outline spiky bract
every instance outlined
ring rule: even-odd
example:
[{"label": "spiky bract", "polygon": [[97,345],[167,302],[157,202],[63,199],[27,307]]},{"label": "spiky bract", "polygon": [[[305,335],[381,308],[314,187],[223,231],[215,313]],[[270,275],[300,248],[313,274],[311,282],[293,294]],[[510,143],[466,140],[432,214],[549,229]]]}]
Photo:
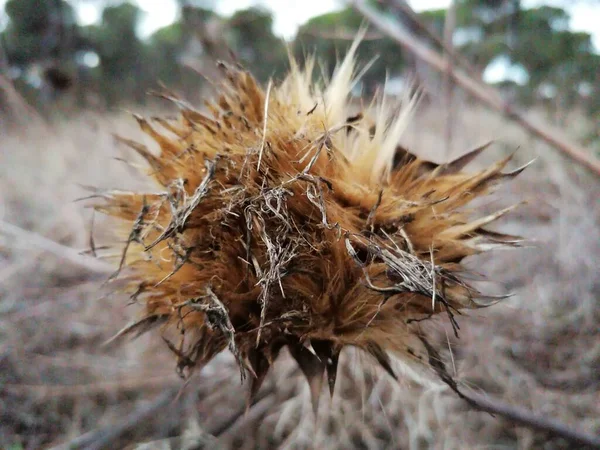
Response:
[{"label": "spiky bract", "polygon": [[[455,327],[455,312],[477,306],[478,292],[461,279],[461,259],[489,248],[517,244],[512,237],[484,230],[485,226],[508,210],[471,221],[463,207],[473,199],[486,193],[491,184],[519,173],[501,174],[508,158],[477,174],[465,174],[460,169],[474,154],[439,168],[402,152],[397,143],[409,122],[414,101],[407,101],[398,114],[384,102],[376,102],[358,114],[350,113],[356,43],[323,90],[312,84],[312,60],[303,71],[294,63],[283,83],[262,88],[246,70],[220,65],[224,79],[215,102],[208,102],[205,114],[174,98],[182,113],[177,121],[155,119],[156,125],[138,116],[139,126],[161,146],[158,156],[137,142],[123,140],[147,160],[159,190],[145,193],[107,192],[99,209],[125,223],[127,240],[118,274],[128,270],[127,280],[134,297],[145,304],[145,317],[124,330],[138,332],[161,324],[167,343],[177,356],[180,369],[202,366],[228,347],[238,360],[242,375],[251,372],[251,394],[256,392],[281,348],[286,345],[309,380],[314,400],[318,395],[325,370],[333,393],[338,356],[343,346],[358,346],[392,374],[388,353],[425,362],[438,357],[420,327],[420,321],[445,312]],[[434,362],[433,366],[443,377],[443,366]]]}]

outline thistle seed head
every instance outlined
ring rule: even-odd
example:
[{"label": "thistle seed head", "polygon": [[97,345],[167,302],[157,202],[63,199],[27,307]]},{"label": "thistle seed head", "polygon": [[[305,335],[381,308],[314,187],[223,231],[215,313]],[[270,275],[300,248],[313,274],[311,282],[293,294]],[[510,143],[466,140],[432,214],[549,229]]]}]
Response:
[{"label": "thistle seed head", "polygon": [[422,321],[444,314],[458,331],[457,315],[463,310],[477,308],[482,294],[462,279],[463,258],[497,247],[519,246],[518,238],[486,230],[486,226],[511,209],[473,219],[463,208],[475,198],[485,195],[494,184],[515,177],[523,169],[502,173],[510,156],[477,173],[466,173],[461,170],[484,146],[449,164],[439,166],[416,158],[397,144],[409,123],[416,100],[407,99],[398,113],[383,100],[374,102],[358,114],[351,112],[351,91],[354,83],[356,42],[325,87],[312,83],[313,59],[308,60],[303,70],[292,60],[289,75],[280,83],[261,87],[251,74],[241,68],[220,64],[223,80],[216,98],[206,103],[206,112],[201,112],[171,94],[164,94],[180,108],[178,120],[136,118],[140,126],[161,148],[157,155],[138,142],[120,139],[145,158],[158,189],[150,193],[107,192],[95,208],[120,220],[127,239],[114,277],[124,277],[131,295],[144,304],[145,315],[118,334],[141,333],[159,326],[182,374],[204,366],[217,354],[229,348],[238,361],[242,379],[250,378],[249,396],[255,395],[281,349],[286,345],[309,382],[315,406],[324,381],[333,395],[340,352],[346,345],[361,349],[394,377],[390,356],[431,366],[453,389],[457,388],[420,325]]}]

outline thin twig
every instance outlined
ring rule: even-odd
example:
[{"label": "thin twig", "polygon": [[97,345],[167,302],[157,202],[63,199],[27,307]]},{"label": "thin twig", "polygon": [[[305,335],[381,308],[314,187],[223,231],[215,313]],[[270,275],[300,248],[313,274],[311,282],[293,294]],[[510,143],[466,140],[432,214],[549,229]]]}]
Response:
[{"label": "thin twig", "polygon": [[[452,79],[470,94],[489,107],[503,114],[508,118],[518,123],[527,130],[576,161],[600,175],[600,161],[592,156],[583,148],[564,138],[559,132],[549,125],[536,123],[529,117],[516,110],[512,105],[504,101],[501,95],[497,90],[474,79],[460,70],[454,70],[451,74]],[[421,42],[405,30],[397,23],[390,22],[374,9],[366,4],[364,0],[350,0],[349,3],[369,21],[382,32],[440,72],[445,70],[444,58]]]},{"label": "thin twig", "polygon": [[500,416],[518,425],[563,439],[572,444],[577,444],[579,449],[582,444],[588,448],[595,448],[600,449],[600,436],[593,436],[571,428],[567,425],[558,421],[537,415],[522,407],[507,404],[497,399],[492,399],[471,393],[467,394],[459,388],[457,383],[447,372],[445,365],[436,349],[422,335],[418,335],[426,350],[429,355],[429,362],[431,366],[438,374],[443,382],[455,393],[472,407],[477,410]]},{"label": "thin twig", "polygon": [[99,450],[107,448],[113,448],[115,442],[124,434],[155,414],[160,410],[168,407],[175,397],[174,391],[169,390],[158,397],[150,404],[139,408],[122,421],[80,436],[65,444],[55,447],[49,450],[60,450],[84,448],[88,450]]},{"label": "thin twig", "polygon": [[37,233],[23,229],[19,227],[0,220],[0,233],[9,235],[25,242],[32,247],[46,251],[74,264],[84,268],[91,272],[105,274],[115,269],[109,264],[91,257],[87,256],[72,248],[65,246],[47,238]]},{"label": "thin twig", "polygon": [[[210,434],[219,438],[230,430],[231,427],[236,425],[236,423],[247,413],[247,407],[245,403],[244,405],[239,407],[234,413],[227,416],[206,427]],[[259,392],[252,401],[250,411],[254,408],[255,405],[270,396],[274,395],[275,391],[272,387]]]},{"label": "thin twig", "polygon": [[504,403],[496,399],[493,400],[479,395],[467,394],[462,393],[466,399],[480,410],[501,416],[508,420],[525,427],[547,433],[566,440],[574,444],[581,445],[593,448],[600,448],[600,437],[589,435],[573,429],[558,421],[536,415],[526,409]]},{"label": "thin twig", "polygon": [[481,80],[481,74],[479,70],[471,64],[469,60],[461,54],[455,50],[453,46],[448,44],[435,33],[429,26],[425,25],[417,13],[411,7],[406,0],[380,0],[381,3],[398,12],[398,16],[407,17],[416,28],[428,38],[444,50],[445,54],[451,58],[452,62],[465,70],[473,79]]},{"label": "thin twig", "polygon": [[456,1],[452,0],[447,10],[446,18],[444,28],[445,56],[446,68],[444,72],[444,96],[446,120],[445,127],[445,137],[444,141],[445,145],[445,161],[449,160],[452,148],[453,126],[453,107],[452,109],[454,83],[452,79],[452,73],[454,69],[453,64],[453,59],[450,52],[453,48],[453,39],[456,23]]},{"label": "thin twig", "polygon": [[[19,93],[10,79],[0,73],[0,95],[3,95],[6,109],[4,113],[4,118],[10,120],[13,125],[23,125],[27,124],[27,129],[30,129],[32,124],[42,125],[48,133],[52,132],[46,121]],[[0,102],[2,102],[1,97]]]},{"label": "thin twig", "polygon": [[231,424],[227,429],[223,431],[219,437],[219,442],[229,443],[229,440],[243,432],[245,426],[251,424],[260,423],[260,418],[266,415],[267,411],[274,406],[276,399],[274,395],[268,395],[270,396],[265,396],[255,403],[249,411],[244,415],[239,415]]}]

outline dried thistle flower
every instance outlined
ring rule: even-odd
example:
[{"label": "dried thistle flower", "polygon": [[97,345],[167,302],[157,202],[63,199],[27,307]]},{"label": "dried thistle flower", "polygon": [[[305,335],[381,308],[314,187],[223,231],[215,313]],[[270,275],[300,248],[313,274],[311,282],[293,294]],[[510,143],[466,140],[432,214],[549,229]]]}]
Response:
[{"label": "dried thistle flower", "polygon": [[243,380],[250,372],[250,398],[256,393],[281,349],[286,345],[308,379],[315,407],[325,373],[333,395],[339,352],[346,346],[354,346],[373,356],[376,362],[394,376],[389,354],[430,365],[456,391],[456,386],[423,331],[419,322],[445,313],[457,331],[456,313],[478,307],[482,294],[461,278],[463,258],[498,246],[518,246],[519,239],[483,228],[510,209],[470,221],[464,206],[498,182],[516,176],[522,169],[502,174],[509,157],[474,175],[461,170],[483,147],[450,164],[439,166],[417,159],[397,146],[415,104],[413,99],[396,115],[384,101],[373,104],[357,115],[350,114],[350,92],[354,83],[356,41],[324,89],[311,83],[314,62],[309,58],[303,71],[292,60],[291,71],[282,83],[262,89],[247,71],[220,64],[224,79],[215,102],[207,102],[208,116],[171,95],[166,95],[181,108],[177,121],[155,119],[159,127],[136,115],[140,127],[161,146],[158,157],[140,143],[121,139],[147,160],[159,190],[146,193],[108,192],[95,208],[123,221],[127,237],[116,277],[128,270],[126,280],[133,297],[145,304],[145,316],[118,334],[140,333],[161,325],[165,341],[176,356],[182,375],[201,367],[227,348],[236,356]]}]

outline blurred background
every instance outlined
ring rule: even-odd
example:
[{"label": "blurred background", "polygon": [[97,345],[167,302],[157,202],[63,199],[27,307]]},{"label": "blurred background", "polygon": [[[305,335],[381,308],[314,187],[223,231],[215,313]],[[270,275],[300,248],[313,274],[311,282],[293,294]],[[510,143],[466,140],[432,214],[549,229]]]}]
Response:
[{"label": "blurred background", "polygon": [[[147,93],[162,83],[196,101],[201,94],[202,80],[195,71],[209,71],[206,59],[226,59],[231,52],[264,83],[270,77],[280,77],[287,68],[287,45],[298,56],[315,51],[328,73],[332,71],[339,55],[349,43],[363,19],[360,13],[336,0],[308,0],[297,6],[285,1],[209,0],[116,1],[88,0],[2,0],[0,70],[27,100],[38,109],[57,109],[63,112],[89,108],[99,111],[129,104],[145,105],[152,101]],[[596,120],[600,109],[599,90],[600,5],[599,1],[479,0],[457,0],[453,5],[451,43],[474,67],[486,82],[498,85],[509,95],[529,106],[545,104],[560,124],[575,107]],[[389,89],[398,90],[407,77],[416,77],[430,94],[437,92],[436,74],[379,32],[373,29],[361,47],[360,56],[366,61],[379,56],[363,79],[364,94],[369,95],[389,77]],[[443,37],[448,0],[409,1],[421,24]],[[435,48],[436,43],[398,9],[394,13],[387,5],[407,2],[372,1],[371,3],[398,20],[410,31]]]},{"label": "blurred background", "polygon": [[[181,387],[169,351],[152,335],[107,352],[99,345],[125,324],[134,312],[129,300],[105,290],[106,268],[81,255],[90,247],[103,245],[102,220],[76,200],[88,194],[84,187],[134,189],[146,185],[131,165],[139,160],[114,140],[113,134],[144,140],[128,110],[149,115],[172,114],[173,107],[150,93],[168,88],[199,107],[210,92],[217,60],[238,60],[265,84],[269,78],[281,79],[288,67],[288,50],[298,57],[315,52],[325,75],[329,75],[366,19],[346,2],[333,0],[223,0],[0,0],[0,447],[12,450],[49,448],[136,448],[135,443],[154,440],[147,448],[446,448],[548,449],[573,448],[568,442],[474,411],[442,387],[392,383],[383,373],[358,370],[353,354],[343,354],[343,374],[331,404],[321,405],[321,421],[313,422],[308,391],[294,364],[282,359],[248,414],[244,415],[244,391],[229,355],[224,354],[191,381],[183,395],[172,400]],[[440,328],[438,339],[457,379],[467,388],[487,393],[592,435],[600,435],[600,286],[597,275],[600,264],[600,174],[562,153],[498,111],[488,109],[453,83],[446,72],[435,70],[371,25],[358,51],[360,65],[371,63],[354,95],[367,98],[380,89],[395,98],[416,82],[424,95],[402,145],[439,163],[495,138],[497,144],[473,166],[486,164],[519,148],[514,165],[537,158],[536,163],[483,208],[497,208],[526,198],[528,203],[501,223],[500,231],[519,234],[535,243],[532,248],[475,258],[472,265],[517,294],[501,304],[462,320],[460,340]],[[469,66],[469,75],[497,89],[503,102],[547,129],[555,130],[594,165],[600,155],[600,0],[470,0],[371,0],[364,3],[442,57],[451,49]]]}]

